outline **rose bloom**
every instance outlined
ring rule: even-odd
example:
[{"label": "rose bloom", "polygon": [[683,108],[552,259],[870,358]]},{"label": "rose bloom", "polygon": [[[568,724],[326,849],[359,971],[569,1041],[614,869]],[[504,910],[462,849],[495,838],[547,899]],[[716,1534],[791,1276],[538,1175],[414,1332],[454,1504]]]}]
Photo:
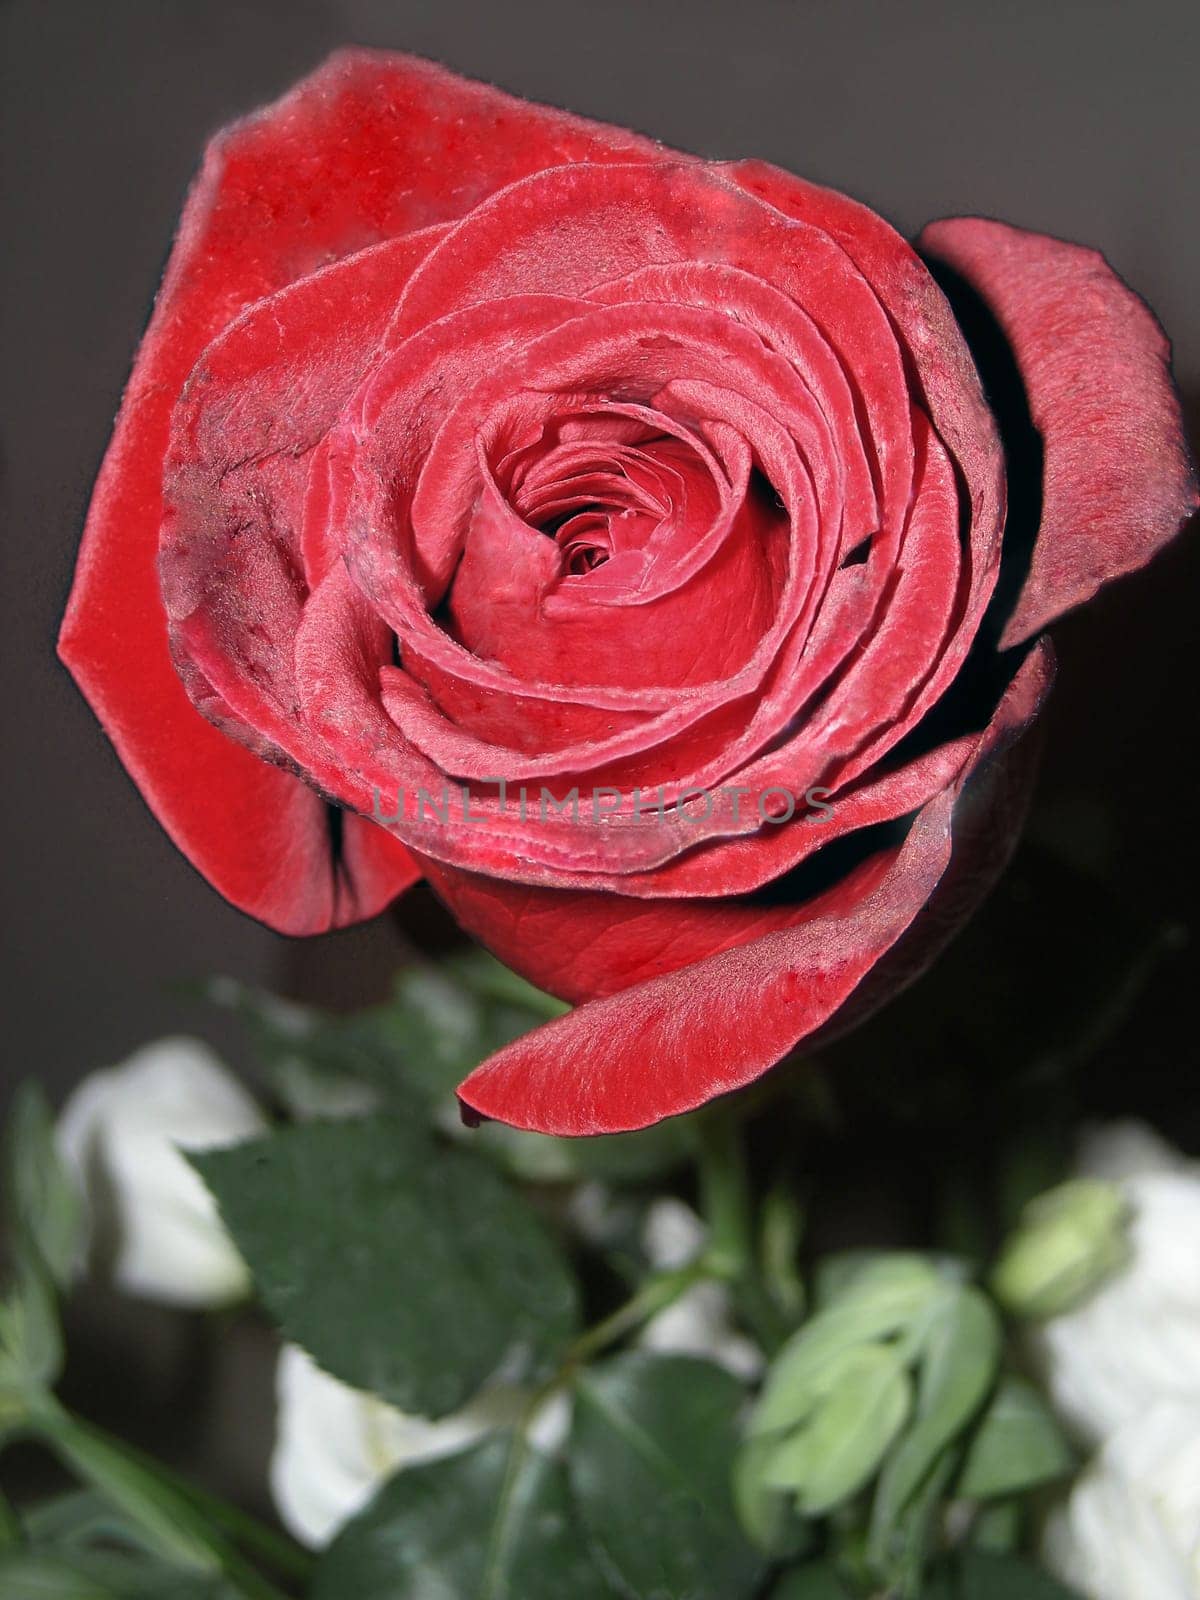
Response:
[{"label": "rose bloom", "polygon": [[155,812],[189,859],[237,906],[288,934],[316,933],[374,914],[420,876],[500,959],[577,1008],[493,1056],[461,1086],[468,1111],[549,1132],[592,1133],[640,1127],[751,1080],[816,1032],[844,1027],[921,969],[985,890],[1006,857],[1030,778],[1029,726],[1052,676],[1045,626],[1168,541],[1197,503],[1163,333],[1096,253],[978,217],[936,222],[911,246],[863,205],[759,162],[702,162],[626,132],[519,101],[404,55],[341,52],[277,103],[216,137],[191,195],[92,504],[59,648]]}]

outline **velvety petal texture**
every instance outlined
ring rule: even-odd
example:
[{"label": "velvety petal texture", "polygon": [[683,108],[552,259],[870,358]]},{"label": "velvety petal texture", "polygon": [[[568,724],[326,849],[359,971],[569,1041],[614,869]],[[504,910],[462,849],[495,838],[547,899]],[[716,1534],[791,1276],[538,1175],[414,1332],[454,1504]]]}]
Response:
[{"label": "velvety petal texture", "polygon": [[352,816],[331,825],[328,807],[301,778],[258,761],[199,716],[172,666],[157,573],[164,461],[173,407],[201,351],[249,306],[341,257],[462,215],[479,199],[516,178],[563,161],[615,159],[652,146],[635,136],[522,102],[413,58],[354,50],[339,53],[277,103],[233,125],[213,139],[184,211],[176,241],[93,496],[58,648],[155,813],[184,853],[232,903],[287,933],[310,933],[372,915],[418,876],[404,846],[366,835]]},{"label": "velvety petal texture", "polygon": [[[1038,627],[1167,540],[1195,499],[1158,326],[1094,255],[971,219],[936,225],[921,242],[971,283],[1009,339],[1045,449],[1041,528],[1028,524],[968,339],[923,259],[880,218],[852,200],[760,163],[714,164],[472,84],[410,57],[351,51],[338,55],[279,103],[218,137],[191,200],[93,502],[60,648],[151,804],[190,858],[236,903],[284,931],[305,933],[371,914],[422,871],[465,926],[514,967],[579,1008],[482,1065],[461,1090],[469,1113],[567,1134],[619,1131],[677,1113],[753,1078],[811,1035],[837,1027],[916,973],[984,890],[1010,846],[1033,764],[1021,738],[1052,675]],[[1013,587],[1005,564],[1016,550],[1029,565],[998,656],[989,619]]]},{"label": "velvety petal texture", "polygon": [[1105,582],[1141,567],[1194,514],[1200,499],[1170,367],[1170,344],[1150,310],[1117,276],[1098,252],[984,218],[964,217],[931,223],[920,234],[920,248],[959,274],[994,316],[1016,359],[1032,421],[1042,440],[1041,519],[1027,576],[1003,633],[1003,645],[1019,644],[1089,597]]}]

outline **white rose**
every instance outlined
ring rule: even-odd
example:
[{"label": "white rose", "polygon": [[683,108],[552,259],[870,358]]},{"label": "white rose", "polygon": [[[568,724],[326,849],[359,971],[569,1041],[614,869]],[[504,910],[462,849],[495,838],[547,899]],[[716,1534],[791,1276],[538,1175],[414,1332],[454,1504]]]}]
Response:
[{"label": "white rose", "polygon": [[1141,1415],[1158,1400],[1200,1405],[1200,1164],[1190,1163],[1143,1125],[1127,1123],[1084,1134],[1081,1171],[1117,1182],[1132,1207],[1130,1262],[1076,1309],[1045,1322],[1030,1333],[1031,1349],[1057,1409],[1086,1442],[1099,1443],[1124,1422]]},{"label": "white rose", "polygon": [[75,1174],[87,1204],[92,1241],[111,1251],[113,1279],[129,1292],[183,1306],[207,1307],[225,1304],[247,1291],[248,1272],[220,1221],[212,1196],[180,1151],[232,1144],[262,1132],[267,1125],[259,1107],[204,1044],[188,1038],[168,1038],[146,1046],[121,1066],[89,1074],[70,1096],[58,1120],[57,1141],[65,1163]]},{"label": "white rose", "polygon": [[1044,1536],[1043,1555],[1052,1570],[1089,1600],[1200,1600],[1200,1404],[1160,1403],[1119,1427],[1075,1486],[1064,1506],[1050,1517]]},{"label": "white rose", "polygon": [[[517,1423],[528,1405],[528,1392],[502,1381],[486,1387],[458,1412],[437,1420],[409,1415],[324,1373],[299,1347],[285,1346],[280,1355],[276,1376],[277,1424],[269,1480],[280,1518],[297,1539],[313,1549],[325,1547],[347,1521],[367,1504],[379,1486],[397,1472],[462,1451],[496,1428]],[[563,1405],[552,1400],[544,1406],[530,1428],[530,1441],[543,1451],[557,1447],[564,1430]]]}]

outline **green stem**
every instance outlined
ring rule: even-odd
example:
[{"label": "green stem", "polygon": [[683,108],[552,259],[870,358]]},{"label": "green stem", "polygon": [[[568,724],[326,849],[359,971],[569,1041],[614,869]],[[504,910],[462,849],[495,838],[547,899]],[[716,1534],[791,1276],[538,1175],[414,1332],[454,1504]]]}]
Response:
[{"label": "green stem", "polygon": [[[182,1482],[120,1440],[70,1413],[48,1394],[29,1409],[29,1428],[75,1473],[121,1510],[163,1557],[190,1570],[221,1574],[248,1600],[285,1600],[284,1593],[252,1567],[225,1535],[234,1531],[265,1554],[268,1544],[273,1562],[282,1555],[293,1576],[308,1570],[307,1558],[249,1517]],[[223,1531],[210,1525],[219,1519]]]},{"label": "green stem", "polygon": [[711,1273],[729,1283],[742,1316],[769,1355],[782,1343],[789,1329],[762,1282],[754,1244],[754,1210],[741,1121],[723,1105],[701,1115],[696,1122],[697,1154],[701,1209],[709,1228],[708,1256]]},{"label": "green stem", "polygon": [[698,1141],[697,1160],[700,1188],[701,1209],[709,1228],[709,1255],[713,1269],[718,1275],[733,1279],[743,1276],[750,1268],[753,1256],[752,1235],[752,1206],[740,1124],[723,1106],[697,1118],[696,1129]]},{"label": "green stem", "polygon": [[281,1575],[306,1581],[311,1575],[315,1560],[310,1553],[251,1514],[190,1482],[134,1448],[117,1441],[129,1454],[131,1460],[142,1462],[147,1469],[165,1478],[194,1505],[199,1512],[241,1546],[257,1555]]},{"label": "green stem", "polygon": [[695,1285],[715,1276],[706,1256],[681,1268],[662,1273],[648,1280],[624,1303],[573,1341],[555,1372],[530,1396],[518,1425],[518,1440],[513,1448],[521,1454],[510,1460],[509,1473],[516,1471],[528,1445],[528,1430],[546,1402],[561,1389],[571,1383],[580,1368],[674,1302]]},{"label": "green stem", "polygon": [[764,1286],[779,1314],[791,1326],[798,1325],[803,1315],[806,1302],[805,1286],[798,1267],[799,1252],[804,1230],[804,1214],[794,1190],[784,1182],[776,1182],[764,1197],[761,1216],[759,1262]]},{"label": "green stem", "polygon": [[17,1546],[21,1540],[21,1530],[19,1520],[6,1496],[0,1490],[0,1551]]},{"label": "green stem", "polygon": [[681,1268],[659,1274],[647,1280],[628,1301],[580,1335],[568,1349],[561,1371],[564,1377],[592,1359],[603,1350],[635,1330],[674,1302],[698,1283],[718,1275],[708,1254]]}]

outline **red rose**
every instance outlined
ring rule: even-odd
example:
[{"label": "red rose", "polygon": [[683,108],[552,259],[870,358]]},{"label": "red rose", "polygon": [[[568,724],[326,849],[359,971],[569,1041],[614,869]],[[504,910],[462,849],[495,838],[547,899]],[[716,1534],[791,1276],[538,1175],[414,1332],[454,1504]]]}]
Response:
[{"label": "red rose", "polygon": [[864,1010],[926,961],[994,876],[1019,818],[1030,763],[1017,744],[1051,677],[1043,626],[1163,545],[1197,503],[1162,332],[1095,253],[978,218],[938,222],[918,240],[977,340],[974,358],[946,295],[913,249],[862,205],[760,163],[702,163],[625,132],[524,103],[402,55],[340,53],[280,102],[218,136],[193,193],[93,500],[60,650],[179,848],[237,905],[286,933],[314,932],[372,914],[423,873],[466,927],[531,980],[580,1005],[483,1064],[461,1089],[468,1109],[532,1128],[573,1133],[628,1129],[692,1107],[761,1073],[802,1039]]}]

